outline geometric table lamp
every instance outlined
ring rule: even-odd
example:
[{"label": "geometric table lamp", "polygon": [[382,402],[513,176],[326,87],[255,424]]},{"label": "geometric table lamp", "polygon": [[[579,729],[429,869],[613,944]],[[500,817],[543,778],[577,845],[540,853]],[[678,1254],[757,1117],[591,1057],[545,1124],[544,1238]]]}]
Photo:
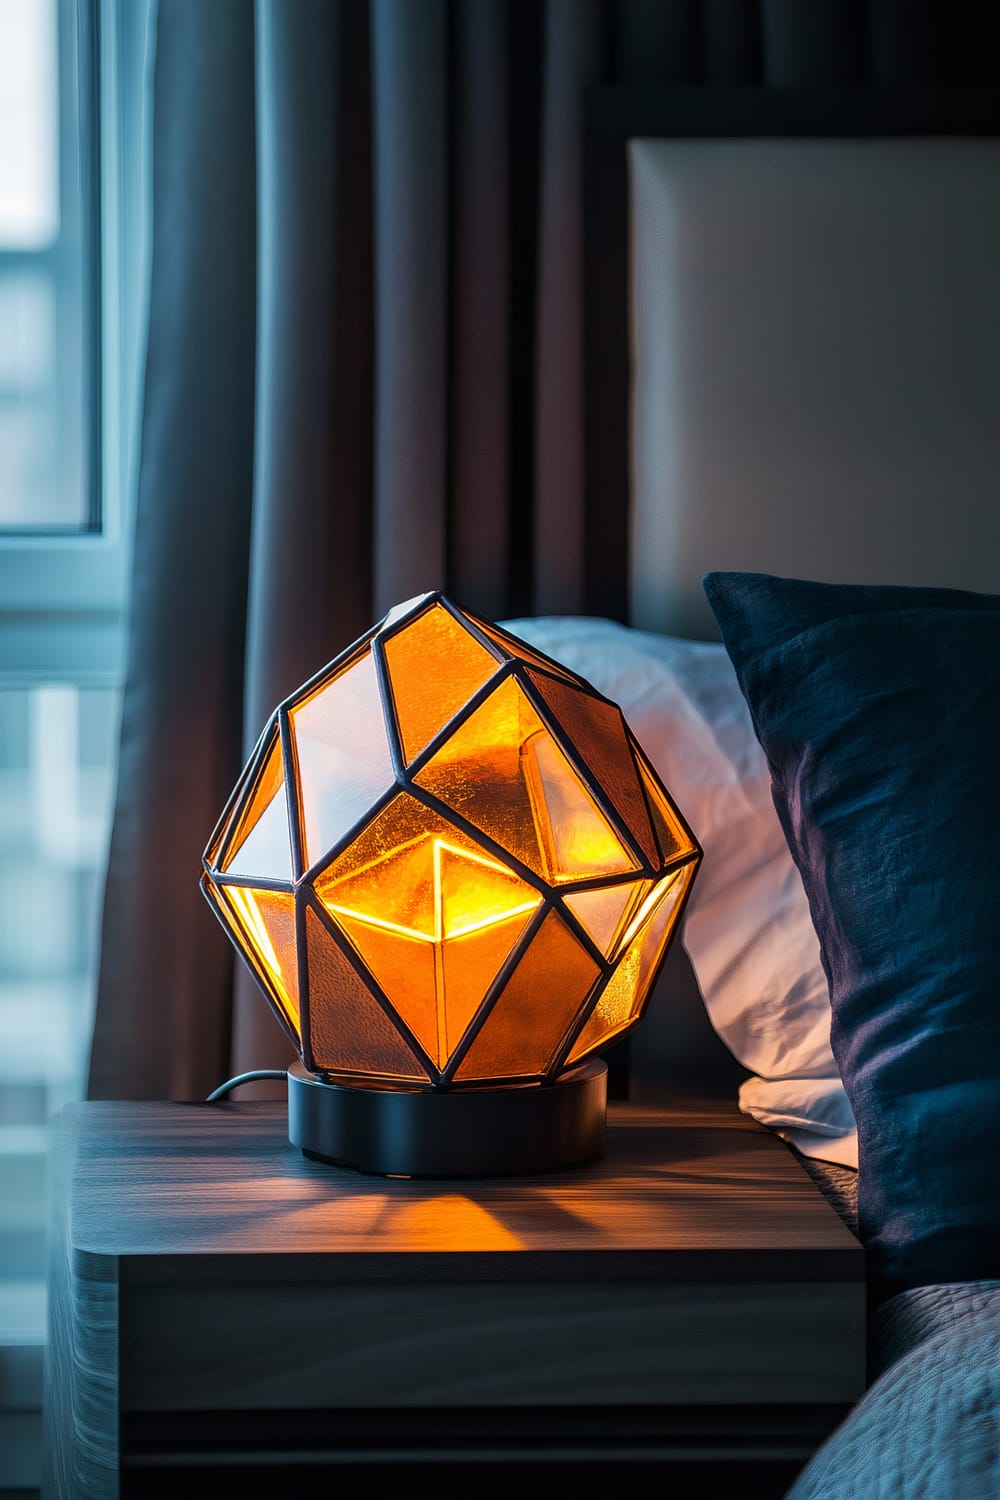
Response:
[{"label": "geometric table lamp", "polygon": [[604,1146],[607,1068],[596,1054],[638,1024],[691,889],[702,851],[615,705],[578,676],[499,628],[432,592],[403,604],[274,710],[203,856],[202,889],[299,1054],[288,1075],[289,1139],[310,1157],[389,1175],[444,1177],[506,1174],[567,1165],[599,1156]]}]

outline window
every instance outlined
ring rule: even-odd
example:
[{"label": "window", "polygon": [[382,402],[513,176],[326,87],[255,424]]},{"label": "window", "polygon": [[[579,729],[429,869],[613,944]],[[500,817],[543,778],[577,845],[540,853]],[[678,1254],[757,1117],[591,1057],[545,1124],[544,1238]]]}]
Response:
[{"label": "window", "polygon": [[54,0],[2,0],[0,7],[0,530],[89,530],[99,525],[99,490],[88,473],[83,410],[88,343],[84,321],[97,307],[86,282],[96,269],[90,247],[88,201],[82,191],[81,163],[90,149],[92,132],[81,132],[80,81],[88,72],[82,50],[92,39],[90,28],[76,28],[72,10]]},{"label": "window", "polygon": [[48,1120],[59,1107],[83,1095],[91,1023],[100,913],[117,750],[138,393],[144,333],[146,88],[151,58],[153,0],[0,0],[0,1205],[0,1490],[39,1483],[41,1360],[45,1336],[46,1145]]}]

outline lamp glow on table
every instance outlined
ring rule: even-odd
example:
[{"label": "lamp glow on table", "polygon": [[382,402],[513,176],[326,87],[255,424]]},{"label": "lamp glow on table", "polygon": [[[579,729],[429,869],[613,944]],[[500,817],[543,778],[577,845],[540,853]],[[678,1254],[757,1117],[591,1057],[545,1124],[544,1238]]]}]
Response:
[{"label": "lamp glow on table", "polygon": [[402,604],[274,710],[203,856],[202,889],[298,1052],[288,1078],[289,1138],[308,1155],[373,1173],[431,1177],[486,1176],[557,1167],[592,1159],[603,1151],[607,1068],[597,1053],[637,1025],[679,921],[702,855],[699,846],[617,707],[582,678],[435,592]]}]

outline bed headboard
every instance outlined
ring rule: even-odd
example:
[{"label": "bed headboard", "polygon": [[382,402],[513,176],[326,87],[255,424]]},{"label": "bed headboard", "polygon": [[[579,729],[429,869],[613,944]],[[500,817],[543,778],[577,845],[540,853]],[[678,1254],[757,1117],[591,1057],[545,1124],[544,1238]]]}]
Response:
[{"label": "bed headboard", "polygon": [[[1000,591],[1000,93],[972,90],[815,90],[644,88],[597,88],[588,97],[585,140],[585,380],[588,609],[641,628],[701,638],[718,637],[699,582],[710,568],[748,569],[836,581],[919,583]],[[633,1093],[655,1092],[654,1084],[728,1090],[742,1074],[709,1027],[683,953],[676,944],[659,980],[671,1003],[653,1004],[629,1046]]]},{"label": "bed headboard", "polygon": [[592,610],[647,628],[698,637],[717,634],[699,582],[709,568],[741,568],[842,581],[931,583],[993,591],[1000,577],[1000,95],[985,91],[621,89],[595,89],[588,102],[585,164],[585,313],[588,587]]}]

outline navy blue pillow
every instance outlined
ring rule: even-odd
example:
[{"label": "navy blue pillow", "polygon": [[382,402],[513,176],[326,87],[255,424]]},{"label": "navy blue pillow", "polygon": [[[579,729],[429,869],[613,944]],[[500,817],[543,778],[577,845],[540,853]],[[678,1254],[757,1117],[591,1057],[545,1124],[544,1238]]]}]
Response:
[{"label": "navy blue pillow", "polygon": [[715,572],[702,580],[770,766],[775,806],[806,890],[832,998],[832,1047],[857,1121],[859,1140],[859,1232],[867,1247],[873,1302],[910,1286],[1000,1276],[1000,597],[940,589],[829,585],[757,574]]}]

